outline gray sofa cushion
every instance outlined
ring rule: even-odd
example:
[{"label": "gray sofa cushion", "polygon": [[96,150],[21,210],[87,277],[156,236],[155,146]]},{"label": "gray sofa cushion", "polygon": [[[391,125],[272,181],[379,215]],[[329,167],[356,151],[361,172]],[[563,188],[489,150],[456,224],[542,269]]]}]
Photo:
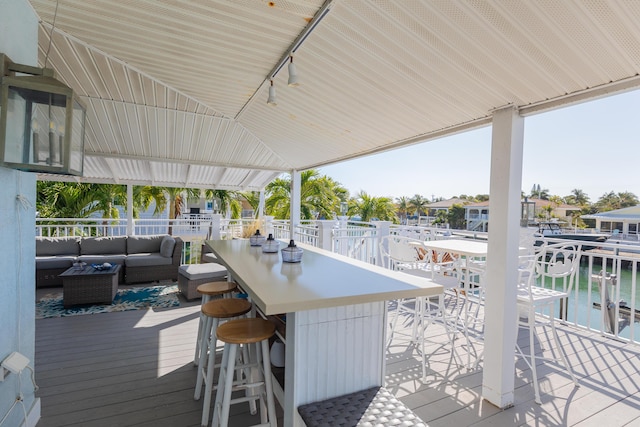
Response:
[{"label": "gray sofa cushion", "polygon": [[219,279],[225,277],[227,274],[227,269],[222,265],[214,263],[207,263],[205,264],[201,264],[181,265],[179,268],[179,274],[190,280],[209,279]]},{"label": "gray sofa cushion", "polygon": [[83,238],[80,245],[80,255],[99,255],[120,254],[124,257],[126,253],[127,239],[124,235],[120,237],[93,237]]},{"label": "gray sofa cushion", "polygon": [[219,261],[215,255],[216,254],[210,253],[204,253],[206,254],[202,254],[202,262],[205,263],[219,263]]},{"label": "gray sofa cushion", "polygon": [[154,253],[145,253],[129,254],[124,262],[127,267],[146,267],[150,266],[171,265],[173,260],[169,257],[164,257],[158,252]]},{"label": "gray sofa cushion", "polygon": [[78,257],[79,260],[88,264],[102,264],[106,262],[113,264],[118,264],[123,265],[126,258],[126,254],[109,254],[111,255],[103,254],[98,255],[82,255]]},{"label": "gray sofa cushion", "polygon": [[36,256],[68,255],[80,255],[80,237],[36,237]]},{"label": "gray sofa cushion", "polygon": [[160,254],[164,257],[171,258],[173,254],[176,242],[174,238],[168,235],[163,237],[160,247]]},{"label": "gray sofa cushion", "polygon": [[161,244],[165,235],[151,235],[147,236],[127,236],[127,254],[146,253],[159,253],[160,251]]},{"label": "gray sofa cushion", "polygon": [[36,269],[54,269],[69,268],[76,261],[77,257],[73,255],[68,255],[66,256],[41,256],[36,258]]}]

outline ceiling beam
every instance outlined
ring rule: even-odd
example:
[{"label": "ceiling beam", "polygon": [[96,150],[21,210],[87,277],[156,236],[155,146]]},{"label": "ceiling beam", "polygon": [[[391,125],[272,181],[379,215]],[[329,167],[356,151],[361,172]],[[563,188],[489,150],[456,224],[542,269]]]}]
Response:
[{"label": "ceiling beam", "polygon": [[146,161],[164,163],[181,164],[205,166],[231,168],[255,170],[274,172],[284,172],[288,169],[272,167],[253,166],[238,164],[234,164],[223,162],[207,162],[188,159],[170,159],[146,156],[139,156],[120,154],[102,153],[89,151],[85,151],[85,156],[90,156],[102,158],[110,158],[125,159],[139,161]]}]

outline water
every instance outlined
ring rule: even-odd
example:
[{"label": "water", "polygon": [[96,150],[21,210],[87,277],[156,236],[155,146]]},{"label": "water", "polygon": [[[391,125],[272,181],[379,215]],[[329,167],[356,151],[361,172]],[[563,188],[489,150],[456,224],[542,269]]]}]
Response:
[{"label": "water", "polygon": [[[575,311],[575,296],[572,292],[568,309],[568,320],[573,322],[574,318],[579,325],[589,325],[593,329],[600,330],[602,323],[602,314],[599,308],[592,307],[594,302],[601,303],[601,295],[597,279],[590,279],[588,263],[583,261],[580,266],[579,272],[576,285],[578,289],[577,306],[578,308],[577,317]],[[620,299],[624,300],[631,307],[633,276],[631,269],[621,268],[618,272],[618,285],[615,287],[609,287],[610,297],[612,301],[617,299],[617,286],[620,290]],[[631,324],[619,332],[619,337],[630,338],[631,328]],[[634,341],[640,341],[640,323],[636,323],[634,329]],[[636,289],[635,302],[635,308],[640,310],[640,293]],[[602,266],[593,264],[592,270],[594,274],[598,274]],[[640,273],[637,273],[635,282],[637,287],[640,283]],[[611,272],[612,268],[608,266],[607,271]],[[589,286],[591,292],[589,295]]]}]

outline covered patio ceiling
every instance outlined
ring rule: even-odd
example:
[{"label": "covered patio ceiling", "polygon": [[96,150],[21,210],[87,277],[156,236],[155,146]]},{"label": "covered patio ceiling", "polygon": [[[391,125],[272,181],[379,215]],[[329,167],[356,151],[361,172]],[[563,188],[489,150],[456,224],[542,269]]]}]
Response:
[{"label": "covered patio ceiling", "polygon": [[[283,171],[307,169],[399,147],[490,124],[493,109],[513,104],[525,115],[640,86],[640,2],[557,0],[518,1],[308,0],[212,0],[202,1],[148,0],[29,0],[41,19],[39,31],[39,63],[55,70],[59,79],[75,89],[88,107],[84,176],[79,181],[144,185],[259,190]],[[292,53],[302,85],[288,88],[287,58]],[[266,105],[269,83],[273,74],[278,106]],[[38,178],[60,180],[60,176],[42,175]]]}]

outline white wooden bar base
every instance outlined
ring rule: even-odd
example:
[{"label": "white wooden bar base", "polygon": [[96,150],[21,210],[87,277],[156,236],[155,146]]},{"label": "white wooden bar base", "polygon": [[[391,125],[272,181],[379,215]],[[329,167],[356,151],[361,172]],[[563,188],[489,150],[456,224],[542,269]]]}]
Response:
[{"label": "white wooden bar base", "polygon": [[386,307],[384,302],[369,303],[305,311],[287,314],[286,370],[285,375],[285,413],[284,424],[288,426],[305,426],[297,411],[297,407],[303,404],[317,401],[384,384],[385,357],[384,352]]},{"label": "white wooden bar base", "polygon": [[305,245],[300,245],[304,250],[302,262],[297,264],[282,263],[280,253],[263,253],[260,247],[250,247],[249,240],[206,241],[218,259],[227,269],[230,275],[248,295],[259,311],[268,316],[286,313],[285,387],[283,392],[275,391],[277,398],[283,405],[285,426],[303,426],[297,411],[299,405],[338,396],[376,386],[382,386],[384,381],[386,301],[404,298],[441,295],[443,287],[425,278],[386,269]]}]

